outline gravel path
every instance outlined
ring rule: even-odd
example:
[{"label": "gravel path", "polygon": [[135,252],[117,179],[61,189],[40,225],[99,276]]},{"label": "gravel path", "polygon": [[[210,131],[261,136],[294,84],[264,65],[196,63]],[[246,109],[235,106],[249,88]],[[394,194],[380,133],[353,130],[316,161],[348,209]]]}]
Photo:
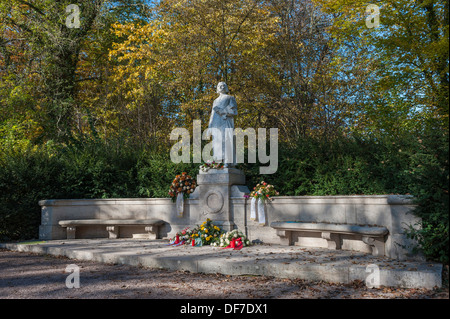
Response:
[{"label": "gravel path", "polygon": [[[39,298],[62,298],[66,299],[99,298],[140,299],[144,298],[159,299],[176,299],[181,298],[186,299],[199,298],[232,299],[266,298],[275,299],[311,299],[326,298],[330,299],[381,298],[404,298],[411,299],[424,298],[438,299],[449,298],[448,288],[436,290],[416,289],[397,289],[389,288],[369,289],[361,282],[357,282],[347,285],[318,282],[312,283],[301,280],[279,279],[270,277],[250,276],[238,276],[195,274],[183,272],[148,269],[124,265],[115,265],[86,261],[72,260],[68,258],[9,251],[2,249],[0,253],[0,299]],[[71,274],[64,271],[69,264],[76,264],[80,270],[80,287],[70,289],[66,287],[66,278]]]}]

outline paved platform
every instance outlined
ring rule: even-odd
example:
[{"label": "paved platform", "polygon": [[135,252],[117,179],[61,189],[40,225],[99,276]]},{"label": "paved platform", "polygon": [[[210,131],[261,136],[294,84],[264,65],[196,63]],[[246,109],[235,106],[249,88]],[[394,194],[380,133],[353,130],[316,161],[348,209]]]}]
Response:
[{"label": "paved platform", "polygon": [[123,264],[152,268],[173,270],[188,271],[194,273],[217,273],[229,275],[260,275],[284,278],[296,278],[314,281],[322,281],[338,283],[349,283],[358,280],[374,285],[404,288],[433,288],[442,286],[442,264],[423,262],[409,262],[392,260],[385,257],[376,257],[364,253],[340,250],[331,250],[320,248],[305,248],[297,246],[265,245],[255,245],[238,250],[224,249],[213,247],[169,246],[167,240],[121,239],[74,239],[72,240],[58,240],[0,244],[0,248],[5,248],[11,250],[63,256],[77,260],[89,260],[106,263]]}]

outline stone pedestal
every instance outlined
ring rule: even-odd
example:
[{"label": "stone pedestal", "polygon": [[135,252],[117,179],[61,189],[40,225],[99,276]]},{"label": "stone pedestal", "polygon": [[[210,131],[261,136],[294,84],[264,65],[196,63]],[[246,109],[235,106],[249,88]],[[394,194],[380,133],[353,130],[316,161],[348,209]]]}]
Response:
[{"label": "stone pedestal", "polygon": [[243,197],[245,193],[250,193],[249,189],[245,185],[245,176],[242,171],[234,168],[225,168],[221,169],[211,169],[206,172],[200,171],[197,177],[197,188],[195,193],[198,197],[199,201],[197,221],[205,220],[208,218],[212,220],[225,231],[235,229],[234,216],[230,199],[233,197]]}]

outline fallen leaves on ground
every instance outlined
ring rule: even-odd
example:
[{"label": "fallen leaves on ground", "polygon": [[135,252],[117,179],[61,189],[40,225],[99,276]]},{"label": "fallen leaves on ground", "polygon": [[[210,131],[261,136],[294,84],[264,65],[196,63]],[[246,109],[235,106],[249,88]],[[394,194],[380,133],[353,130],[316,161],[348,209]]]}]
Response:
[{"label": "fallen leaves on ground", "polygon": [[[90,261],[82,261],[51,257],[28,253],[24,253],[0,250],[0,298],[150,298],[154,299],[171,298],[210,298],[221,299],[225,298],[236,299],[270,298],[279,299],[359,299],[363,298],[378,299],[415,299],[420,298],[449,299],[448,287],[439,289],[405,289],[388,287],[368,288],[363,281],[357,280],[347,284],[342,284],[323,282],[312,282],[301,279],[285,279],[263,276],[235,276],[216,274],[196,274],[183,271],[174,271],[149,269],[124,265],[103,264]],[[68,274],[64,272],[65,266],[74,263],[80,267],[81,288],[68,290],[65,286],[65,279]]]}]

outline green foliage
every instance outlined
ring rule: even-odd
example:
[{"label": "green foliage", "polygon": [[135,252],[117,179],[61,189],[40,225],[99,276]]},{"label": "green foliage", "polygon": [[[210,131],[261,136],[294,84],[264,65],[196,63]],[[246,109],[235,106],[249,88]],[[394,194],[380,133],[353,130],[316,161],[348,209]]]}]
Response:
[{"label": "green foliage", "polygon": [[167,193],[172,180],[175,175],[185,171],[196,176],[193,164],[184,164],[176,165],[171,162],[168,154],[155,153],[148,149],[138,148],[134,146],[123,146],[119,142],[104,144],[93,141],[80,142],[69,146],[56,146],[50,142],[40,147],[25,146],[13,151],[2,153],[0,160],[0,240],[22,239],[37,238],[40,221],[40,208],[37,201],[45,199],[84,198],[89,199],[98,198],[168,197]]},{"label": "green foliage", "polygon": [[327,142],[320,139],[310,138],[301,139],[293,148],[286,145],[281,145],[279,151],[279,167],[275,174],[261,177],[259,173],[259,166],[268,164],[259,164],[251,166],[247,164],[241,166],[246,173],[248,185],[252,187],[262,179],[275,185],[280,194],[289,196],[312,195],[316,196],[327,195],[384,194],[396,193],[405,194],[411,192],[411,177],[404,172],[409,166],[410,159],[401,149],[407,147],[406,142],[392,142],[387,139],[383,141],[355,138],[343,138]]},{"label": "green foliage", "polygon": [[195,178],[198,173],[198,164],[184,164],[186,163],[175,164],[171,161],[168,152],[166,154],[156,153],[149,154],[145,152],[140,155],[140,158],[136,165],[138,182],[139,182],[137,191],[139,196],[146,197],[169,197],[168,194],[169,188],[175,176],[185,172],[189,175]]},{"label": "green foliage", "polygon": [[27,149],[18,153],[5,156],[1,159],[0,178],[0,239],[37,238],[40,221],[40,209],[37,204],[39,200],[51,197],[59,197],[59,189],[55,187],[57,183],[55,177],[63,168],[58,161],[41,151],[34,151],[31,149]]},{"label": "green foliage", "polygon": [[440,132],[433,132],[419,139],[420,145],[420,150],[411,155],[412,162],[413,190],[418,205],[415,214],[423,219],[419,229],[410,228],[409,233],[409,237],[417,239],[424,254],[431,259],[447,264],[449,263],[449,257],[448,253],[449,243],[449,144],[448,135]]}]

